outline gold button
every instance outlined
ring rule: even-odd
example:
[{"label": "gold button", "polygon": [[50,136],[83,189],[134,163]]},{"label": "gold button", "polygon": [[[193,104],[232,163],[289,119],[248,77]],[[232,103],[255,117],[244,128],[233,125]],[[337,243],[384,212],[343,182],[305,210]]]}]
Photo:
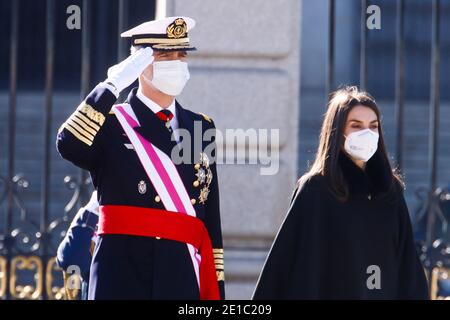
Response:
[{"label": "gold button", "polygon": [[198,187],[199,185],[199,181],[194,181],[193,184],[194,187]]},{"label": "gold button", "polygon": [[196,199],[191,199],[191,202],[194,206],[196,203]]},{"label": "gold button", "polygon": [[156,196],[155,199],[155,201],[159,203],[161,200],[159,196]]},{"label": "gold button", "polygon": [[195,164],[194,168],[197,170],[200,169],[200,164]]},{"label": "gold button", "polygon": [[157,241],[158,240],[162,239],[160,237],[156,237]]}]

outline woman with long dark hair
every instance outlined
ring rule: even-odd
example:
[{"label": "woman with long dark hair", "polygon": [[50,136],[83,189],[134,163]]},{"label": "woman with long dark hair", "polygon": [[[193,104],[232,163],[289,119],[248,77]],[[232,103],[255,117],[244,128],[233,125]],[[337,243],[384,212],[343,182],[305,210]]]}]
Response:
[{"label": "woman with long dark hair", "polygon": [[253,299],[428,299],[428,289],[424,271],[416,253],[408,210],[403,195],[404,185],[400,176],[391,168],[382,133],[380,111],[375,101],[368,93],[359,91],[356,87],[346,87],[331,94],[321,131],[319,145],[315,161],[307,173],[300,178],[287,215],[277,235],[257,284]]}]

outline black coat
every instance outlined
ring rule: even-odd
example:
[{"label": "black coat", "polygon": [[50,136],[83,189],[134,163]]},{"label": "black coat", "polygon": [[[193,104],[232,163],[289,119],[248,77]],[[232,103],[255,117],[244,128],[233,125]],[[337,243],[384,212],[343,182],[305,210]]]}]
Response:
[{"label": "black coat", "polygon": [[[341,202],[332,194],[326,176],[314,176],[297,192],[268,256],[254,294],[254,299],[428,299],[428,289],[424,271],[415,249],[408,211],[400,185],[386,196],[387,184],[386,174],[376,166],[367,166],[366,173],[355,165],[348,157],[341,153],[339,161],[345,179],[349,185],[350,196],[346,202]],[[372,277],[376,272],[370,266],[379,267],[379,289],[366,285],[375,283]]]}]

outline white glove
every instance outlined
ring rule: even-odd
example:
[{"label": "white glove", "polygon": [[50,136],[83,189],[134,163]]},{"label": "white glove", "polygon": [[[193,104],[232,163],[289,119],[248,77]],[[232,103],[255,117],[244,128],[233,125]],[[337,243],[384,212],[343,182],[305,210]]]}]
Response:
[{"label": "white glove", "polygon": [[126,59],[119,63],[109,68],[107,74],[108,77],[105,83],[113,85],[117,91],[119,93],[126,88],[132,84],[141,74],[154,60],[153,54],[153,50],[149,47],[145,47],[138,50],[131,55]]},{"label": "white glove", "polygon": [[99,204],[97,198],[97,191],[95,190],[92,194],[90,199],[88,203],[84,206],[84,209],[89,211],[98,215],[99,213]]}]

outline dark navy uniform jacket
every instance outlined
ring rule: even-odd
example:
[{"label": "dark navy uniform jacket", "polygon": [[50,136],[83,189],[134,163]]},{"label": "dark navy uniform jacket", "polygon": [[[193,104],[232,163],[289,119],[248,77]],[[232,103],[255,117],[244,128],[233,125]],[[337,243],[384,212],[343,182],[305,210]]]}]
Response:
[{"label": "dark navy uniform jacket", "polygon": [[[120,205],[164,209],[163,205],[155,191],[138,158],[115,115],[110,111],[117,98],[106,88],[100,85],[95,88],[61,127],[57,137],[57,149],[63,158],[90,172],[94,186],[97,191],[100,205]],[[104,235],[99,237],[94,253],[90,274],[89,299],[199,299],[199,291],[193,265],[186,244],[170,240],[126,235]],[[194,136],[194,126],[201,125],[202,133],[209,129],[215,129],[214,123],[209,117],[195,113],[185,109],[176,102],[176,110],[179,127],[190,132],[192,140],[191,161],[176,165],[178,171],[194,206],[198,218],[202,220],[209,233],[213,247],[217,276],[222,297],[224,298],[223,250],[219,204],[219,190],[215,162],[208,166],[201,162],[201,152],[211,147],[211,142]],[[155,113],[136,97],[137,87],[131,91],[127,99],[139,121],[141,127],[134,129],[161,150],[170,156],[176,142],[171,140],[171,134]],[[209,174],[210,180],[204,177]],[[195,142],[198,147],[194,149]],[[199,150],[198,154],[193,150]]]},{"label": "dark navy uniform jacket", "polygon": [[98,221],[98,216],[95,214],[83,208],[81,208],[73,220],[64,238],[58,247],[56,260],[59,267],[70,275],[79,271],[82,280],[81,287],[81,299],[87,299],[88,288],[90,269],[92,258],[91,250],[92,239],[94,235]]}]

